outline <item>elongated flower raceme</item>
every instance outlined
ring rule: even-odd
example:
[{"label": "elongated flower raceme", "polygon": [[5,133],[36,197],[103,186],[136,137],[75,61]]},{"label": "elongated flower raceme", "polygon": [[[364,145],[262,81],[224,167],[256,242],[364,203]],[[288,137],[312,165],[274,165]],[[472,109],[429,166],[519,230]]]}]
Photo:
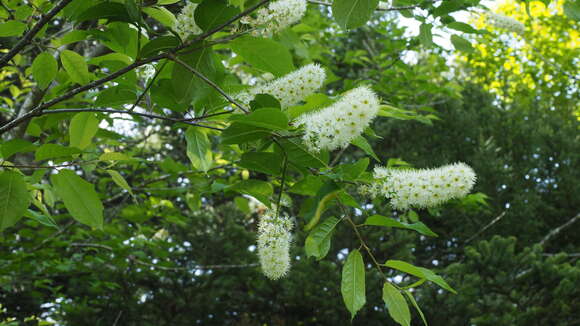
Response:
[{"label": "elongated flower raceme", "polygon": [[252,27],[257,28],[253,33],[254,36],[270,37],[297,22],[304,16],[307,8],[307,0],[280,0],[269,3],[271,4],[266,8],[258,9],[256,18],[246,17],[241,22],[247,24]]},{"label": "elongated flower raceme", "polygon": [[378,97],[370,88],[362,86],[348,92],[338,101],[330,106],[315,112],[302,115],[296,120],[296,126],[304,126],[305,132],[303,139],[304,143],[313,151],[318,151],[324,149],[332,150],[345,147],[355,138],[361,134],[364,130],[376,116],[378,112],[380,103]]},{"label": "elongated flower raceme", "polygon": [[276,217],[275,210],[268,210],[260,219],[258,230],[258,246],[257,244],[259,258],[262,270],[265,275],[272,280],[276,280],[281,278],[287,274],[290,268],[290,248],[292,237],[290,232],[292,228],[293,224],[289,218],[285,216]]},{"label": "elongated flower raceme", "polygon": [[520,35],[524,34],[525,28],[524,24],[512,18],[498,14],[492,13],[486,13],[486,19],[489,24],[497,28],[501,28]]},{"label": "elongated flower raceme", "polygon": [[182,39],[185,39],[191,35],[197,35],[202,33],[201,27],[200,29],[195,22],[194,15],[195,10],[198,5],[197,3],[190,2],[188,1],[176,18],[173,28]]},{"label": "elongated flower raceme", "polygon": [[297,104],[301,101],[321,88],[326,78],[326,74],[323,68],[316,64],[309,64],[301,68],[282,77],[261,85],[256,86],[235,96],[243,104],[248,105],[254,98],[258,94],[269,94],[279,100],[283,109]]},{"label": "elongated flower raceme", "polygon": [[412,170],[390,169],[382,167],[376,167],[374,171],[374,177],[377,181],[373,190],[370,191],[377,195],[383,195],[390,199],[393,207],[400,210],[405,210],[412,207],[417,208],[424,208],[437,206],[451,199],[464,197],[471,191],[476,180],[476,176],[473,170],[467,165],[463,163],[457,163],[433,169],[416,169]]}]

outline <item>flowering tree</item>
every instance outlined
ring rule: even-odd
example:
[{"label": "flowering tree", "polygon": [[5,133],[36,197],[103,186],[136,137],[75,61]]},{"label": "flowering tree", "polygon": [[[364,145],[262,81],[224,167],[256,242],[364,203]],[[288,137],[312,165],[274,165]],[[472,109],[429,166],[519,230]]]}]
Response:
[{"label": "flowering tree", "polygon": [[[87,1],[75,0],[19,2],[4,1],[0,33],[9,43],[0,59],[5,91],[1,125],[0,228],[11,237],[25,237],[32,229],[46,234],[47,242],[74,227],[103,241],[117,237],[117,226],[130,232],[148,227],[155,229],[150,238],[163,241],[170,237],[157,220],[164,217],[169,223],[182,224],[186,211],[196,212],[224,201],[234,201],[240,209],[251,211],[257,219],[257,253],[263,274],[274,281],[292,273],[290,247],[303,246],[306,256],[321,260],[329,253],[334,232],[340,223],[349,227],[356,244],[345,254],[340,291],[352,319],[366,303],[365,275],[371,267],[382,276],[382,297],[393,320],[402,325],[411,324],[410,304],[424,317],[413,296],[413,289],[428,281],[454,293],[453,288],[433,271],[399,260],[378,261],[361,229],[371,226],[404,229],[426,236],[437,236],[428,226],[414,218],[412,209],[428,209],[468,195],[475,183],[475,173],[465,162],[430,169],[413,169],[401,161],[380,162],[367,139],[374,137],[373,122],[393,118],[429,123],[435,117],[397,108],[380,85],[373,85],[363,76],[354,84],[343,84],[337,92],[327,92],[330,83],[337,83],[334,67],[323,66],[323,57],[333,50],[316,48],[315,39],[363,27],[372,18],[380,21],[385,14],[397,13],[421,23],[419,39],[423,47],[433,46],[433,30],[451,30],[479,34],[485,33],[453,19],[451,13],[476,7],[478,1],[399,1],[391,5],[377,0],[337,0],[329,2],[298,0],[275,0],[135,1]],[[416,282],[401,287],[383,272],[390,268],[418,278]],[[470,54],[474,49],[465,38],[454,34],[450,39],[457,49]],[[344,151],[352,144],[365,154],[355,161],[342,161]],[[143,190],[147,186],[170,181],[179,189],[176,197],[173,189]],[[371,199],[388,202],[394,215],[374,209]],[[138,254],[129,253],[120,260],[150,267]],[[522,29],[517,23],[495,16],[498,27]],[[70,244],[116,251],[105,243],[86,242]],[[340,212],[335,217],[325,213],[333,207]],[[291,241],[303,232],[304,242]]]}]

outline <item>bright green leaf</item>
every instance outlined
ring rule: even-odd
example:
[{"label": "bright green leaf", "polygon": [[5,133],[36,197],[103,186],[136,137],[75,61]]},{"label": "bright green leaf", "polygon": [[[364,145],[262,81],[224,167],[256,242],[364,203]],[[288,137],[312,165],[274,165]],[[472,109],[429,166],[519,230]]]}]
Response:
[{"label": "bright green leaf", "polygon": [[83,85],[88,84],[91,80],[91,76],[88,70],[88,67],[83,57],[77,53],[70,50],[63,50],[60,55],[61,61],[64,68],[73,82]]},{"label": "bright green leaf", "polygon": [[341,291],[344,303],[351,314],[351,320],[355,318],[356,313],[363,307],[366,302],[365,273],[365,269],[362,256],[359,251],[355,249],[350,253],[342,270]]},{"label": "bright green leaf", "polygon": [[260,38],[248,37],[243,37],[231,42],[231,47],[234,52],[242,57],[247,62],[254,67],[271,73],[277,76],[282,76],[294,70],[292,56],[289,50],[281,44],[273,40]]},{"label": "bright green leaf", "polygon": [[70,144],[71,147],[75,147],[83,150],[88,147],[91,143],[93,138],[97,132],[99,128],[100,120],[96,117],[95,113],[89,112],[82,112],[76,114],[71,120],[69,132]]},{"label": "bright green leaf", "polygon": [[436,274],[430,270],[425,268],[415,266],[406,262],[398,260],[388,260],[384,265],[391,268],[398,270],[417,277],[426,279],[436,284],[442,288],[446,290],[455,294],[457,293],[442,277]]},{"label": "bright green leaf", "polygon": [[236,15],[240,13],[239,9],[233,6],[229,6],[227,0],[205,0],[197,7],[194,14],[196,23],[202,30],[207,31],[211,30],[223,24]]},{"label": "bright green leaf", "polygon": [[193,127],[189,127],[186,132],[185,136],[187,143],[187,155],[191,162],[194,169],[197,169],[206,172],[210,169],[213,163],[212,153],[211,148],[211,144],[206,134],[197,128]]},{"label": "bright green leaf", "polygon": [[132,190],[130,186],[125,179],[118,171],[112,170],[107,170],[107,172],[115,183],[116,184],[123,189],[127,191],[131,194],[133,194]]},{"label": "bright green leaf", "polygon": [[319,260],[325,257],[329,250],[331,242],[332,234],[336,226],[341,220],[334,217],[330,217],[325,220],[321,223],[316,226],[310,233],[306,239],[305,244],[305,248],[307,256],[311,256]]},{"label": "bright green leaf", "polygon": [[47,88],[48,86],[56,76],[58,69],[58,64],[56,60],[50,53],[46,52],[42,52],[37,56],[33,62],[32,67],[32,73],[34,78],[37,82],[39,87],[43,89]]},{"label": "bright green leaf", "polygon": [[31,199],[27,189],[26,183],[22,175],[13,171],[4,171],[0,173],[0,231],[12,226],[25,214]]},{"label": "bright green leaf", "polygon": [[100,229],[103,225],[103,206],[93,185],[83,179],[70,170],[61,170],[59,173],[51,176],[51,180],[57,194],[63,201],[66,208],[74,219],[84,224]]},{"label": "bright green leaf", "polygon": [[400,222],[394,219],[379,215],[374,215],[367,218],[364,225],[381,226],[399,228],[404,229],[413,230],[421,234],[428,236],[437,237],[437,234],[430,230],[426,225],[421,222],[417,222],[411,224]]},{"label": "bright green leaf", "polygon": [[21,22],[13,20],[4,23],[0,23],[0,37],[5,37],[18,36],[22,34],[23,34],[27,27],[27,25]]},{"label": "bright green leaf", "polygon": [[398,289],[396,289],[391,283],[385,282],[383,289],[383,300],[387,306],[390,316],[399,324],[403,326],[410,326],[411,317],[409,308],[407,303],[405,299]]},{"label": "bright green leaf", "polygon": [[239,123],[251,125],[252,126],[274,130],[285,130],[289,128],[289,122],[287,116],[283,112],[278,109],[270,108],[261,108],[247,115],[242,114],[232,115],[230,118],[231,121],[235,121]]},{"label": "bright green leaf", "polygon": [[378,0],[334,0],[332,7],[333,16],[339,25],[344,29],[352,29],[364,25],[371,17],[379,2]]},{"label": "bright green leaf", "polygon": [[350,142],[352,144],[358,147],[364,151],[365,153],[369,155],[373,158],[378,162],[380,162],[380,160],[366,139],[362,136],[359,136]]},{"label": "bright green leaf", "polygon": [[451,37],[451,41],[454,47],[458,50],[463,52],[470,53],[474,51],[474,49],[469,41],[461,37],[456,35],[452,35]]},{"label": "bright green leaf", "polygon": [[55,144],[44,144],[37,149],[35,153],[35,160],[40,161],[44,160],[64,157],[68,157],[73,155],[82,153],[81,149],[70,147],[66,147],[61,145]]}]

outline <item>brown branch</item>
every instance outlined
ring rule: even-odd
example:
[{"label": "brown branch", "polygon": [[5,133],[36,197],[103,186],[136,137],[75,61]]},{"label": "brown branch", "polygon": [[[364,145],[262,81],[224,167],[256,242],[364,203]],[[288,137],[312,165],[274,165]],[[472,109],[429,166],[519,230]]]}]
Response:
[{"label": "brown branch", "polygon": [[[393,7],[384,9],[378,8],[374,9],[377,11],[393,11],[410,10],[415,9],[421,7],[418,5],[411,5],[409,6]],[[308,0],[309,3],[327,6],[331,6],[333,5],[331,2],[315,0]]]},{"label": "brown branch", "polygon": [[507,211],[506,209],[505,211],[495,218],[488,224],[483,228],[480,230],[475,234],[468,239],[464,244],[465,245],[469,243],[496,223],[500,220],[506,215]]},{"label": "brown branch", "polygon": [[69,167],[74,166],[78,166],[98,162],[98,160],[90,160],[92,161],[79,162],[75,162],[57,165],[36,165],[14,164],[3,164],[5,163],[0,164],[0,168],[9,168],[30,169],[51,169]]},{"label": "brown branch", "polygon": [[580,219],[580,213],[577,214],[577,215],[569,220],[565,223],[553,230],[544,237],[539,243],[539,245],[544,246],[546,243],[565,229],[569,227],[574,224],[574,223]]},{"label": "brown branch", "polygon": [[7,63],[23,49],[27,44],[31,42],[35,35],[57,14],[68,4],[73,0],[61,0],[57,5],[50,10],[47,14],[42,16],[41,18],[32,29],[28,31],[12,49],[5,55],[0,59],[0,68],[4,67]]}]

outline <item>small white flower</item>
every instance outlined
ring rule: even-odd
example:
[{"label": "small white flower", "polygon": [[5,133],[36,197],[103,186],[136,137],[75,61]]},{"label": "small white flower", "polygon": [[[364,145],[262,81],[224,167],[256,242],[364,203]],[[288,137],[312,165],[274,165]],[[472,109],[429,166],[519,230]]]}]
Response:
[{"label": "small white flower", "polygon": [[362,86],[348,92],[338,101],[330,106],[315,112],[302,115],[296,121],[296,126],[304,126],[305,132],[303,139],[305,143],[311,150],[316,151],[323,149],[333,150],[339,148],[343,148],[349,144],[354,138],[358,137],[376,116],[378,112],[380,103],[378,97],[370,88]]},{"label": "small white flower", "polygon": [[156,73],[156,70],[154,65],[150,64],[147,64],[142,66],[137,69],[137,74],[138,78],[142,79],[145,83],[152,78],[153,78]]},{"label": "small white flower", "polygon": [[377,8],[379,10],[387,10],[389,8],[389,4],[387,2],[383,1],[379,1]]},{"label": "small white flower", "polygon": [[275,217],[275,210],[268,210],[260,219],[258,229],[258,238],[257,245],[259,258],[262,270],[265,275],[272,280],[276,280],[281,278],[287,274],[290,268],[290,248],[292,237],[290,232],[293,226],[292,220],[285,216]]},{"label": "small white flower", "polygon": [[194,16],[195,10],[198,5],[197,3],[189,2],[188,1],[176,18],[175,24],[173,28],[179,35],[183,39],[185,39],[191,35],[197,35],[202,33],[203,31],[196,25]]},{"label": "small white flower", "polygon": [[241,103],[247,105],[252,101],[257,94],[269,94],[279,100],[283,109],[297,104],[308,96],[320,89],[326,78],[326,74],[323,68],[316,64],[309,64],[301,68],[282,77],[261,85],[256,86],[246,91],[239,93],[234,97]]},{"label": "small white flower", "polygon": [[408,170],[394,169],[390,169],[382,167],[376,167],[374,171],[375,184],[371,187],[370,192],[376,195],[382,195],[390,199],[393,207],[400,210],[404,210],[414,207],[419,208],[434,207],[454,198],[461,198],[466,196],[472,189],[476,180],[476,176],[472,168],[463,163],[457,163],[434,169],[414,169]]},{"label": "small white flower", "polygon": [[268,8],[260,8],[257,12],[257,17],[253,18],[246,16],[241,22],[257,29],[253,33],[254,36],[272,37],[270,36],[281,31],[300,20],[305,14],[307,7],[307,0],[279,0],[277,1],[271,2]]},{"label": "small white flower", "polygon": [[524,34],[525,28],[524,24],[512,18],[498,14],[493,13],[489,12],[486,16],[487,23],[497,28],[504,29],[509,30],[507,31],[513,32],[520,35]]}]

